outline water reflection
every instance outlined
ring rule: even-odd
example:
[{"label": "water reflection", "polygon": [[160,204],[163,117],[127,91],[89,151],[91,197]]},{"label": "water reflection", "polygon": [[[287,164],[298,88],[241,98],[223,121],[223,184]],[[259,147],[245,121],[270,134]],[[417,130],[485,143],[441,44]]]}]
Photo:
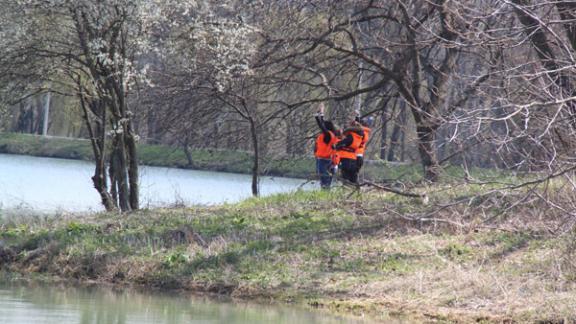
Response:
[{"label": "water reflection", "polygon": [[321,313],[315,313],[293,308],[233,303],[197,297],[190,298],[173,294],[145,294],[134,291],[117,291],[101,288],[76,288],[25,284],[0,284],[0,323],[34,323],[53,324],[70,323],[93,324],[138,324],[157,323],[168,324],[191,323],[351,323],[350,319],[331,317]]}]

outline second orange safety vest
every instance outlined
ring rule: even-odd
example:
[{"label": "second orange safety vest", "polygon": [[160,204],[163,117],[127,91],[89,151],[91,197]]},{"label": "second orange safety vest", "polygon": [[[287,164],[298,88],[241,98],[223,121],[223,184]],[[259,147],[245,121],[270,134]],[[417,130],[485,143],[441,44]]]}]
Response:
[{"label": "second orange safety vest", "polygon": [[353,131],[346,131],[343,136],[345,139],[347,135],[351,135],[353,139],[352,143],[349,145],[345,147],[340,148],[337,152],[337,153],[341,159],[353,159],[353,160],[357,159],[357,151],[361,144],[363,138],[364,137],[359,134]]},{"label": "second orange safety vest", "polygon": [[357,155],[362,156],[364,155],[366,147],[367,142],[368,143],[371,131],[372,130],[368,127],[362,127],[364,132],[364,136],[359,147],[357,151]]}]

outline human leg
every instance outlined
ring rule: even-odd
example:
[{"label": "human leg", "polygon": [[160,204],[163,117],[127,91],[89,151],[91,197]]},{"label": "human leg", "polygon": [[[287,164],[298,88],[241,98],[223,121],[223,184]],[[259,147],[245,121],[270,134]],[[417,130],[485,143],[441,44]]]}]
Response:
[{"label": "human leg", "polygon": [[331,165],[331,160],[329,159],[317,159],[317,174],[319,175],[320,179],[320,183],[322,188],[329,188],[331,185],[332,179],[332,175],[330,171]]},{"label": "human leg", "polygon": [[342,159],[341,162],[342,177],[348,181],[355,183],[357,182],[357,174],[356,170],[357,168],[356,164],[356,160],[350,159]]}]

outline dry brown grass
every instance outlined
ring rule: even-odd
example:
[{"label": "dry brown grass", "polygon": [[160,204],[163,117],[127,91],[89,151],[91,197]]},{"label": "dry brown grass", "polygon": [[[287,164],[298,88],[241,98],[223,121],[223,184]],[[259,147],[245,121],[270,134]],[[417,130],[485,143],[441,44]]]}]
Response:
[{"label": "dry brown grass", "polygon": [[429,205],[378,192],[352,196],[348,194],[307,193],[254,200],[231,206],[145,212],[122,218],[112,215],[95,215],[83,220],[61,219],[48,224],[13,224],[0,231],[18,231],[19,235],[34,237],[44,229],[57,233],[43,245],[26,250],[24,240],[11,246],[6,268],[11,271],[46,273],[61,277],[126,285],[140,285],[152,288],[173,288],[231,295],[238,298],[261,298],[300,302],[337,311],[364,314],[386,321],[391,317],[406,316],[411,320],[462,322],[486,321],[491,322],[573,319],[576,300],[576,270],[572,256],[575,236],[569,231],[571,218],[561,210],[570,206],[566,191],[555,196],[555,206],[533,194],[528,200],[525,192],[504,194],[496,191],[479,197],[466,192],[457,194],[446,189],[432,196]]}]

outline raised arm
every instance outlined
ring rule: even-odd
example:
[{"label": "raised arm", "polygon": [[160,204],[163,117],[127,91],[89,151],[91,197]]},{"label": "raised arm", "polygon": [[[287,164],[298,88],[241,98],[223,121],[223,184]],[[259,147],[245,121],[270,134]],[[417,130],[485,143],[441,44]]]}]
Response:
[{"label": "raised arm", "polygon": [[324,123],[324,117],[322,114],[318,113],[317,115],[316,113],[315,119],[319,127],[325,135],[330,133],[328,131]]},{"label": "raised arm", "polygon": [[325,136],[325,140],[327,144],[330,140],[331,135],[324,122],[324,103],[320,103],[318,112],[315,117],[317,123],[319,127],[322,131]]}]

